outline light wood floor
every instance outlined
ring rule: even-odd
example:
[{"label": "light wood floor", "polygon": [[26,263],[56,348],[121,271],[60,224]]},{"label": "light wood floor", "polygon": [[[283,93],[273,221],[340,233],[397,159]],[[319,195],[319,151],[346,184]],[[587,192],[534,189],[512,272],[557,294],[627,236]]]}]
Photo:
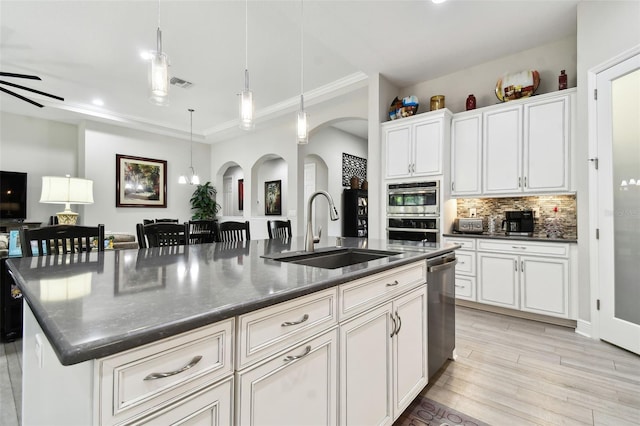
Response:
[{"label": "light wood floor", "polygon": [[[640,425],[640,357],[608,344],[578,335],[571,329],[457,306],[456,331],[458,361],[449,363],[424,391],[428,397],[492,425],[610,425],[615,426]],[[20,425],[21,395],[21,341],[0,345],[0,426]]]}]

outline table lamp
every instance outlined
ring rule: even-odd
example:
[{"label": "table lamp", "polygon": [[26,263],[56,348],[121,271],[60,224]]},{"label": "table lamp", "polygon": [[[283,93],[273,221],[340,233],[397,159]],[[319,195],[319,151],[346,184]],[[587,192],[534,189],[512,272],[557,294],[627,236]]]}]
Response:
[{"label": "table lamp", "polygon": [[93,197],[93,181],[88,179],[74,178],[68,176],[64,177],[42,176],[42,189],[40,203],[65,204],[65,211],[57,213],[58,224],[66,224],[75,225],[79,214],[71,211],[70,204],[91,204],[94,202]]}]

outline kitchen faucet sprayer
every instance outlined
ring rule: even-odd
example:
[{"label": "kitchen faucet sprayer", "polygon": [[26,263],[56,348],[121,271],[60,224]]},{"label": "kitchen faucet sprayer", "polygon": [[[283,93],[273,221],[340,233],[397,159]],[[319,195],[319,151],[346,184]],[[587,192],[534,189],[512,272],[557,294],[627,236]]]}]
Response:
[{"label": "kitchen faucet sprayer", "polygon": [[339,215],[332,198],[328,192],[320,190],[315,192],[309,197],[308,204],[307,213],[308,211],[307,224],[305,238],[305,250],[309,252],[314,252],[314,236],[312,226],[312,204],[314,199],[319,195],[323,195],[327,199],[329,206],[330,220],[335,221],[339,219]]}]

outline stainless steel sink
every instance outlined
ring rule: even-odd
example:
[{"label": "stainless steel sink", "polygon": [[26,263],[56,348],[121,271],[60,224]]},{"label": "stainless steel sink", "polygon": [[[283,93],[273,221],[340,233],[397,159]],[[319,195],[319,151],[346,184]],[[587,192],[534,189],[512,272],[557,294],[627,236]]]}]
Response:
[{"label": "stainless steel sink", "polygon": [[379,250],[352,248],[332,248],[330,249],[319,249],[313,252],[300,252],[279,254],[270,256],[262,256],[264,257],[279,261],[327,269],[335,269],[353,265],[400,254],[399,252],[383,251]]}]

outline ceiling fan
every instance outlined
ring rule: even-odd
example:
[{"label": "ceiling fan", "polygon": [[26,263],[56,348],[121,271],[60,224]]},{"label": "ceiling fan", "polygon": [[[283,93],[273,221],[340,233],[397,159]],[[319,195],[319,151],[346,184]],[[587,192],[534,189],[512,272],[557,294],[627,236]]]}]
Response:
[{"label": "ceiling fan", "polygon": [[[49,97],[63,101],[64,101],[64,98],[47,93],[34,89],[30,88],[17,84],[2,80],[0,80],[0,84],[9,86],[35,93]],[[36,106],[41,108],[45,105],[43,105],[19,94],[0,86],[0,91],[4,92]],[[2,72],[0,70],[0,77],[6,77],[21,78],[33,80],[41,80],[41,78],[37,76],[31,75],[21,74]]]}]

